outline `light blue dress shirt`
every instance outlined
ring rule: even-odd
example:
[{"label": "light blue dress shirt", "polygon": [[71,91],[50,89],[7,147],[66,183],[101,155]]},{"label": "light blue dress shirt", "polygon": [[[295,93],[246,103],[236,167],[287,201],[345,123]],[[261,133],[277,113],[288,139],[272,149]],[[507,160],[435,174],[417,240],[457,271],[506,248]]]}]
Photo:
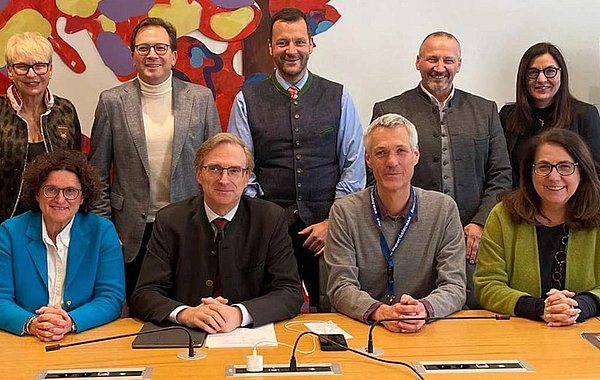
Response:
[{"label": "light blue dress shirt", "polygon": [[[336,186],[336,199],[351,193],[362,190],[365,186],[366,179],[364,153],[363,132],[358,113],[352,99],[344,86],[342,97],[340,121],[337,138],[337,155],[339,163],[340,178]],[[236,96],[233,104],[229,120],[228,131],[239,136],[245,143],[248,149],[254,154],[254,146],[248,121],[246,105],[242,90]],[[252,173],[246,192],[248,196],[254,197],[263,193],[254,173]],[[275,76],[280,85],[286,89],[292,86],[275,71]],[[294,85],[300,89],[306,84],[309,74],[307,70],[304,76]]]}]

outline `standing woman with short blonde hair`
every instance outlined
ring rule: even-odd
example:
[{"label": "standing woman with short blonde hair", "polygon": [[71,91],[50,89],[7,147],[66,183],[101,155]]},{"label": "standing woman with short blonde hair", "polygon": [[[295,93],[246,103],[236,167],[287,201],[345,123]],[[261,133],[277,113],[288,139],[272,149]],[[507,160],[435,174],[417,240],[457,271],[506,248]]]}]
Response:
[{"label": "standing woman with short blonde hair", "polygon": [[28,210],[21,201],[23,174],[27,166],[34,158],[42,153],[60,150],[81,150],[81,129],[76,110],[73,104],[66,99],[53,95],[48,86],[52,73],[52,62],[53,48],[49,41],[37,32],[23,32],[10,37],[5,48],[5,58],[8,75],[12,82],[5,95],[0,97],[0,179],[0,222]]}]

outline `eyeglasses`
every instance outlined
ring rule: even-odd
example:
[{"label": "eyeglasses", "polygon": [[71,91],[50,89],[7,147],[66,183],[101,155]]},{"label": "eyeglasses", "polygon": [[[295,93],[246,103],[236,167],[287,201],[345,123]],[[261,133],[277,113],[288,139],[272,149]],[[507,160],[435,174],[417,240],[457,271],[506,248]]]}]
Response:
[{"label": "eyeglasses", "polygon": [[169,49],[171,45],[163,43],[159,43],[154,45],[145,44],[141,44],[135,45],[135,50],[138,54],[142,56],[146,56],[150,53],[151,49],[154,49],[155,53],[160,56],[165,55]]},{"label": "eyeglasses", "polygon": [[13,71],[16,75],[24,76],[27,75],[30,69],[33,69],[34,73],[38,75],[43,75],[47,73],[49,69],[50,63],[44,63],[38,62],[33,64],[19,63],[12,64],[11,67]]},{"label": "eyeglasses", "polygon": [[58,196],[59,192],[63,192],[62,193],[65,199],[69,200],[73,200],[77,199],[81,191],[80,189],[73,187],[60,188],[52,185],[46,185],[42,187],[42,191],[43,195],[47,198],[54,198]]},{"label": "eyeglasses", "polygon": [[237,179],[241,177],[244,172],[249,169],[238,166],[226,167],[222,167],[218,165],[202,165],[202,168],[207,171],[208,175],[213,178],[219,178],[225,170],[229,176],[233,179]]},{"label": "eyeglasses", "polygon": [[562,68],[551,66],[549,66],[541,70],[536,68],[531,68],[527,69],[526,74],[529,79],[537,79],[540,73],[543,72],[545,77],[548,78],[552,78],[556,77],[556,76],[561,69]]},{"label": "eyeglasses", "polygon": [[577,162],[562,161],[556,164],[552,164],[545,162],[541,162],[536,164],[532,164],[533,170],[536,175],[541,176],[549,176],[553,169],[556,169],[557,173],[562,176],[569,176],[573,174],[578,164]]}]

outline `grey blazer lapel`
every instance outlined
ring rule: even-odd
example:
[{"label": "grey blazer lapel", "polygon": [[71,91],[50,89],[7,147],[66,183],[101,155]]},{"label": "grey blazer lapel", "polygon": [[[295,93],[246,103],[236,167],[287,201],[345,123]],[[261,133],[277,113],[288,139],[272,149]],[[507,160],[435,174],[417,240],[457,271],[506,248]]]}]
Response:
[{"label": "grey blazer lapel", "polygon": [[[182,81],[173,78],[173,90],[174,126],[174,132],[172,150],[171,175],[174,174],[182,152],[184,144],[189,133],[190,123],[194,101],[194,97],[189,92],[183,85]],[[196,112],[200,112],[200,110],[196,110]]]},{"label": "grey blazer lapel", "polygon": [[147,174],[149,177],[149,167],[147,147],[142,114],[141,95],[140,85],[138,79],[131,81],[129,86],[123,87],[123,91],[120,95],[125,115],[126,122],[136,150]]}]

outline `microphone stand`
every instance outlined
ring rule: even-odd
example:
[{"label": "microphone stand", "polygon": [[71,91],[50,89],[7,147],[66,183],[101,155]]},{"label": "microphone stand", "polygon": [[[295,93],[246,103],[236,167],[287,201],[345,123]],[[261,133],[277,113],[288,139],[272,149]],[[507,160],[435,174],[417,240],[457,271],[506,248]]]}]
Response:
[{"label": "microphone stand", "polygon": [[194,348],[192,335],[187,329],[181,326],[171,326],[167,327],[140,332],[124,334],[95,339],[67,344],[57,344],[45,346],[45,351],[47,352],[54,351],[69,347],[112,340],[135,336],[156,333],[169,330],[184,330],[188,337],[188,351],[179,353],[177,357],[184,360],[193,360],[202,359],[208,356],[203,352],[196,352]]},{"label": "microphone stand", "polygon": [[418,317],[396,318],[382,319],[374,321],[371,325],[369,329],[367,346],[362,348],[362,351],[369,355],[378,356],[384,353],[383,349],[373,347],[373,331],[375,327],[384,323],[385,322],[414,321],[427,321],[425,322],[440,320],[473,320],[477,319],[510,320],[510,315],[497,314],[492,316],[459,316],[451,317],[453,316],[443,317]]}]

